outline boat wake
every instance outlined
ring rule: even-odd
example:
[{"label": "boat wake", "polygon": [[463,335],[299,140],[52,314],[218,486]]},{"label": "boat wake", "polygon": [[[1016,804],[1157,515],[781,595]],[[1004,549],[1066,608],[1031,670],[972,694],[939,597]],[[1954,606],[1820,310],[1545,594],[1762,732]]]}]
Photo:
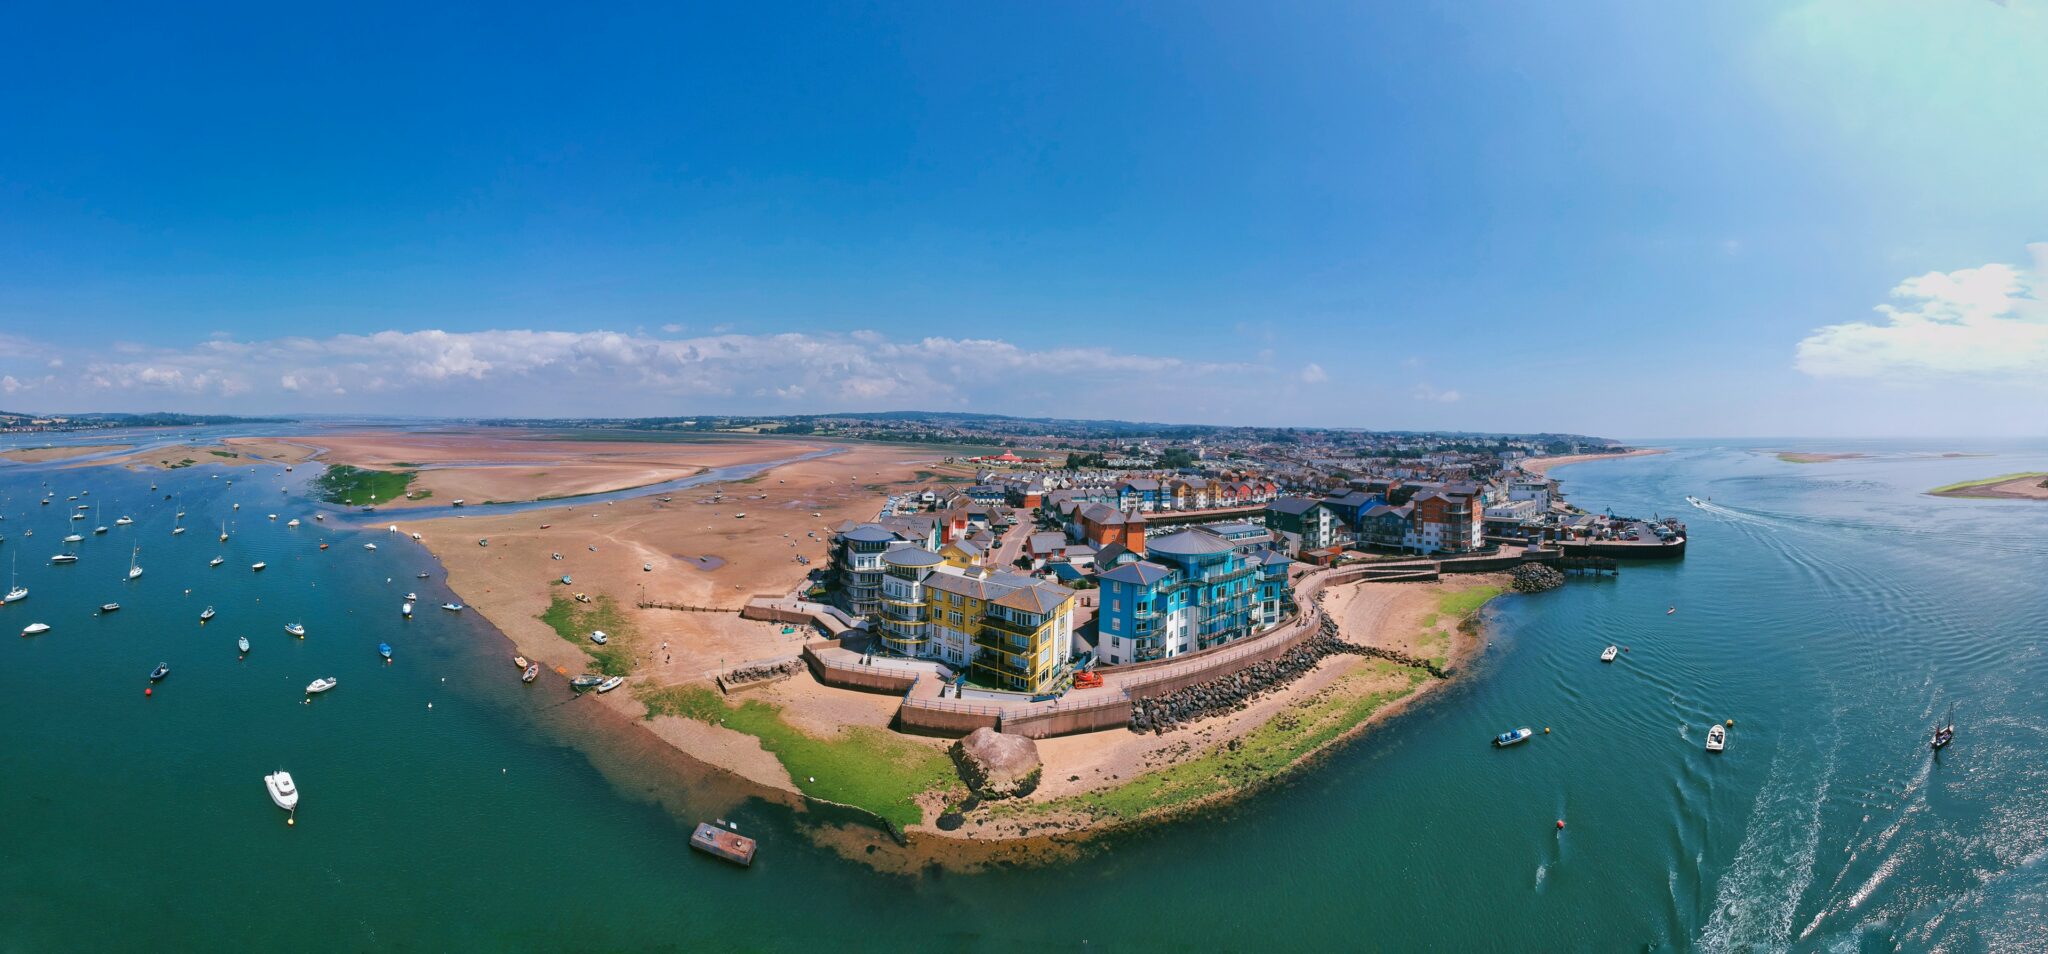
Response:
[{"label": "boat wake", "polygon": [[1835,772],[1839,736],[1827,749],[1809,790],[1800,780],[1807,774],[1781,751],[1754,802],[1750,825],[1734,860],[1720,880],[1713,909],[1699,939],[1701,950],[1719,951],[1785,948],[1789,944],[1797,905],[1811,884],[1822,824],[1822,813]]}]

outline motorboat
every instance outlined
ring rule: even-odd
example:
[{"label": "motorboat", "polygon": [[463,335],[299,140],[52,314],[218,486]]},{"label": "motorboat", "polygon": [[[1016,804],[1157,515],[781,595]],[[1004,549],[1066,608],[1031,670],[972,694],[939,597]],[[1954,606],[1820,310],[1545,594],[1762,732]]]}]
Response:
[{"label": "motorboat", "polygon": [[101,606],[100,611],[103,613],[110,613],[118,611],[121,607],[119,603],[108,603]]},{"label": "motorboat", "polygon": [[75,554],[62,553],[53,555],[49,561],[54,565],[63,565],[77,562],[79,558]]},{"label": "motorboat", "polygon": [[387,661],[391,661],[393,654],[392,647],[387,643],[379,642],[377,649],[378,653]]},{"label": "motorboat", "polygon": [[294,622],[296,623],[287,624],[284,628],[287,633],[298,638],[304,638],[305,634],[305,629],[303,624]]},{"label": "motorboat", "polygon": [[651,563],[643,563],[643,572],[652,572],[652,567]]},{"label": "motorboat", "polygon": [[314,520],[324,522],[324,514],[316,514]]},{"label": "motorboat", "polygon": [[612,676],[599,684],[596,688],[599,693],[608,693],[623,683],[625,677],[617,676]]},{"label": "motorboat", "polygon": [[329,549],[329,544],[324,541],[319,543],[318,549],[322,551]]},{"label": "motorboat", "polygon": [[250,650],[250,643],[247,637],[243,636],[238,639],[237,643],[239,651],[243,654],[247,654]]},{"label": "motorboat", "polygon": [[74,533],[64,537],[62,542],[67,543],[76,543],[80,542],[84,539],[82,535]]},{"label": "motorboat", "polygon": [[376,544],[372,543],[365,543],[362,548],[368,551],[375,551],[377,548]]},{"label": "motorboat", "polygon": [[277,519],[278,515],[274,513],[267,514],[267,519],[274,521]]},{"label": "motorboat", "polygon": [[521,677],[523,682],[527,683],[531,683],[535,681],[540,671],[540,667],[538,663],[529,663],[525,668]]},{"label": "motorboat", "polygon": [[409,602],[417,601],[418,598],[415,592],[408,592],[405,596],[405,600]]},{"label": "motorboat", "polygon": [[425,579],[429,578],[429,574],[425,572],[421,572],[416,574],[416,579]]},{"label": "motorboat", "polygon": [[181,526],[173,528],[172,535],[180,535],[186,532],[186,528]]},{"label": "motorboat", "polygon": [[1525,726],[1502,734],[1494,738],[1492,745],[1496,747],[1506,747],[1522,743],[1534,735],[1533,729]]},{"label": "motorboat", "polygon": [[401,609],[402,615],[409,618],[413,613],[414,604],[410,602],[407,602],[402,605]]},{"label": "motorboat", "polygon": [[278,807],[287,811],[294,811],[299,801],[299,792],[289,772],[281,771],[264,776],[264,782],[272,800]]},{"label": "motorboat", "polygon": [[251,567],[252,572],[259,572],[263,570],[267,567],[267,562],[259,561],[252,564]]},{"label": "motorboat", "polygon": [[301,522],[296,517],[287,522],[286,526],[295,528],[301,525]]},{"label": "motorboat", "polygon": [[224,563],[224,556],[217,556],[208,562],[209,567],[216,567]]},{"label": "motorboat", "polygon": [[466,608],[463,604],[452,602],[441,604],[442,609],[454,612],[459,612]]},{"label": "motorboat", "polygon": [[579,690],[593,688],[604,682],[606,677],[594,674],[583,674],[573,678],[571,682],[572,688]]},{"label": "motorboat", "polygon": [[592,631],[589,637],[590,641],[599,645],[604,645],[608,643],[608,635],[602,630]]},{"label": "motorboat", "polygon": [[22,630],[20,635],[24,637],[30,637],[40,635],[49,631],[51,628],[49,624],[38,622],[30,624]]},{"label": "motorboat", "polygon": [[160,662],[158,666],[149,673],[149,678],[151,682],[159,681],[166,677],[168,673],[168,664]]},{"label": "motorboat", "polygon": [[323,677],[315,680],[306,687],[307,695],[323,693],[332,689],[339,683],[335,677]]},{"label": "motorboat", "polygon": [[117,518],[114,525],[121,526],[126,526],[131,525],[134,521],[129,517],[124,515]]},{"label": "motorboat", "polygon": [[1618,645],[1609,645],[1600,653],[1600,661],[1610,663],[1616,659],[1619,653]]},{"label": "motorboat", "polygon": [[210,620],[216,615],[214,607],[208,605],[199,615],[199,619],[203,622]]},{"label": "motorboat", "polygon": [[1726,727],[1718,723],[1709,728],[1705,743],[1705,750],[1711,752],[1722,752],[1726,745]]}]

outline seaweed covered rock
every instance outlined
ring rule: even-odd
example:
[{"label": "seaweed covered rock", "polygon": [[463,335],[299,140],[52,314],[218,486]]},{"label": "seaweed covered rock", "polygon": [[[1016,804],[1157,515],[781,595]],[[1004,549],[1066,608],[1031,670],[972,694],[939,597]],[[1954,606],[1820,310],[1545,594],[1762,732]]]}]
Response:
[{"label": "seaweed covered rock", "polygon": [[1564,585],[1565,578],[1563,573],[1550,566],[1530,563],[1518,566],[1510,573],[1512,589],[1520,593],[1532,593],[1553,589]]},{"label": "seaweed covered rock", "polygon": [[1020,736],[1004,734],[983,726],[951,746],[951,755],[962,779],[977,796],[988,799],[1019,797],[1029,794],[1040,781],[1042,765],[1033,740]]}]

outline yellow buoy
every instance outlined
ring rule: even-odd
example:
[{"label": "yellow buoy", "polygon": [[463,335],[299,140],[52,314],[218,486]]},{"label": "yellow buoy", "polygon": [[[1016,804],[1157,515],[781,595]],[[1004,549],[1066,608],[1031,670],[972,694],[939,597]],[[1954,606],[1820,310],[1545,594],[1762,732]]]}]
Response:
[{"label": "yellow buoy", "polygon": [[1735,720],[1731,719],[1727,719],[1725,723],[1727,727],[1731,727],[1735,724]]},{"label": "yellow buoy", "polygon": [[1547,734],[1550,734],[1551,730],[1550,727],[1546,727],[1544,731],[1546,735]]}]

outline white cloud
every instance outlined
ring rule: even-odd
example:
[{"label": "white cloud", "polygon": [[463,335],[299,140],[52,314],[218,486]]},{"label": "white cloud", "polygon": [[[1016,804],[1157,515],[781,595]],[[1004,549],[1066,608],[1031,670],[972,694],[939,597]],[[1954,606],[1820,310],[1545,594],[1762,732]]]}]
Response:
[{"label": "white cloud", "polygon": [[1438,403],[1453,403],[1459,401],[1463,395],[1457,390],[1439,390],[1431,385],[1425,383],[1416,385],[1412,393],[1415,400]]},{"label": "white cloud", "polygon": [[1811,376],[1838,378],[2039,380],[2048,379],[2048,304],[2040,296],[2048,270],[2048,242],[2028,246],[2034,260],[2031,269],[1998,263],[1949,272],[1932,272],[1902,281],[1890,294],[1899,303],[1876,306],[1882,321],[1837,324],[1816,329],[1797,345],[1796,367]]},{"label": "white cloud", "polygon": [[1328,374],[1319,364],[1311,362],[1301,369],[1299,376],[1304,383],[1314,384],[1322,383],[1328,380]]},{"label": "white cloud", "polygon": [[23,383],[11,375],[0,377],[0,391],[9,394],[13,394],[20,390],[24,387]]},{"label": "white cloud", "polygon": [[78,350],[72,357],[76,371],[44,390],[45,399],[74,407],[433,413],[465,416],[789,412],[965,406],[1044,414],[1016,403],[1023,390],[1104,406],[1124,402],[1123,413],[1187,410],[1206,388],[1283,374],[1269,366],[1231,362],[1204,362],[1090,346],[1031,347],[1000,339],[929,336],[903,341],[875,331],[661,337],[605,331],[573,332],[512,329],[470,332],[427,330],[242,341],[212,336],[181,348],[134,345],[96,354]]},{"label": "white cloud", "polygon": [[671,334],[675,334],[680,333],[684,330],[684,326],[678,323],[666,323],[661,326],[661,331]]}]

